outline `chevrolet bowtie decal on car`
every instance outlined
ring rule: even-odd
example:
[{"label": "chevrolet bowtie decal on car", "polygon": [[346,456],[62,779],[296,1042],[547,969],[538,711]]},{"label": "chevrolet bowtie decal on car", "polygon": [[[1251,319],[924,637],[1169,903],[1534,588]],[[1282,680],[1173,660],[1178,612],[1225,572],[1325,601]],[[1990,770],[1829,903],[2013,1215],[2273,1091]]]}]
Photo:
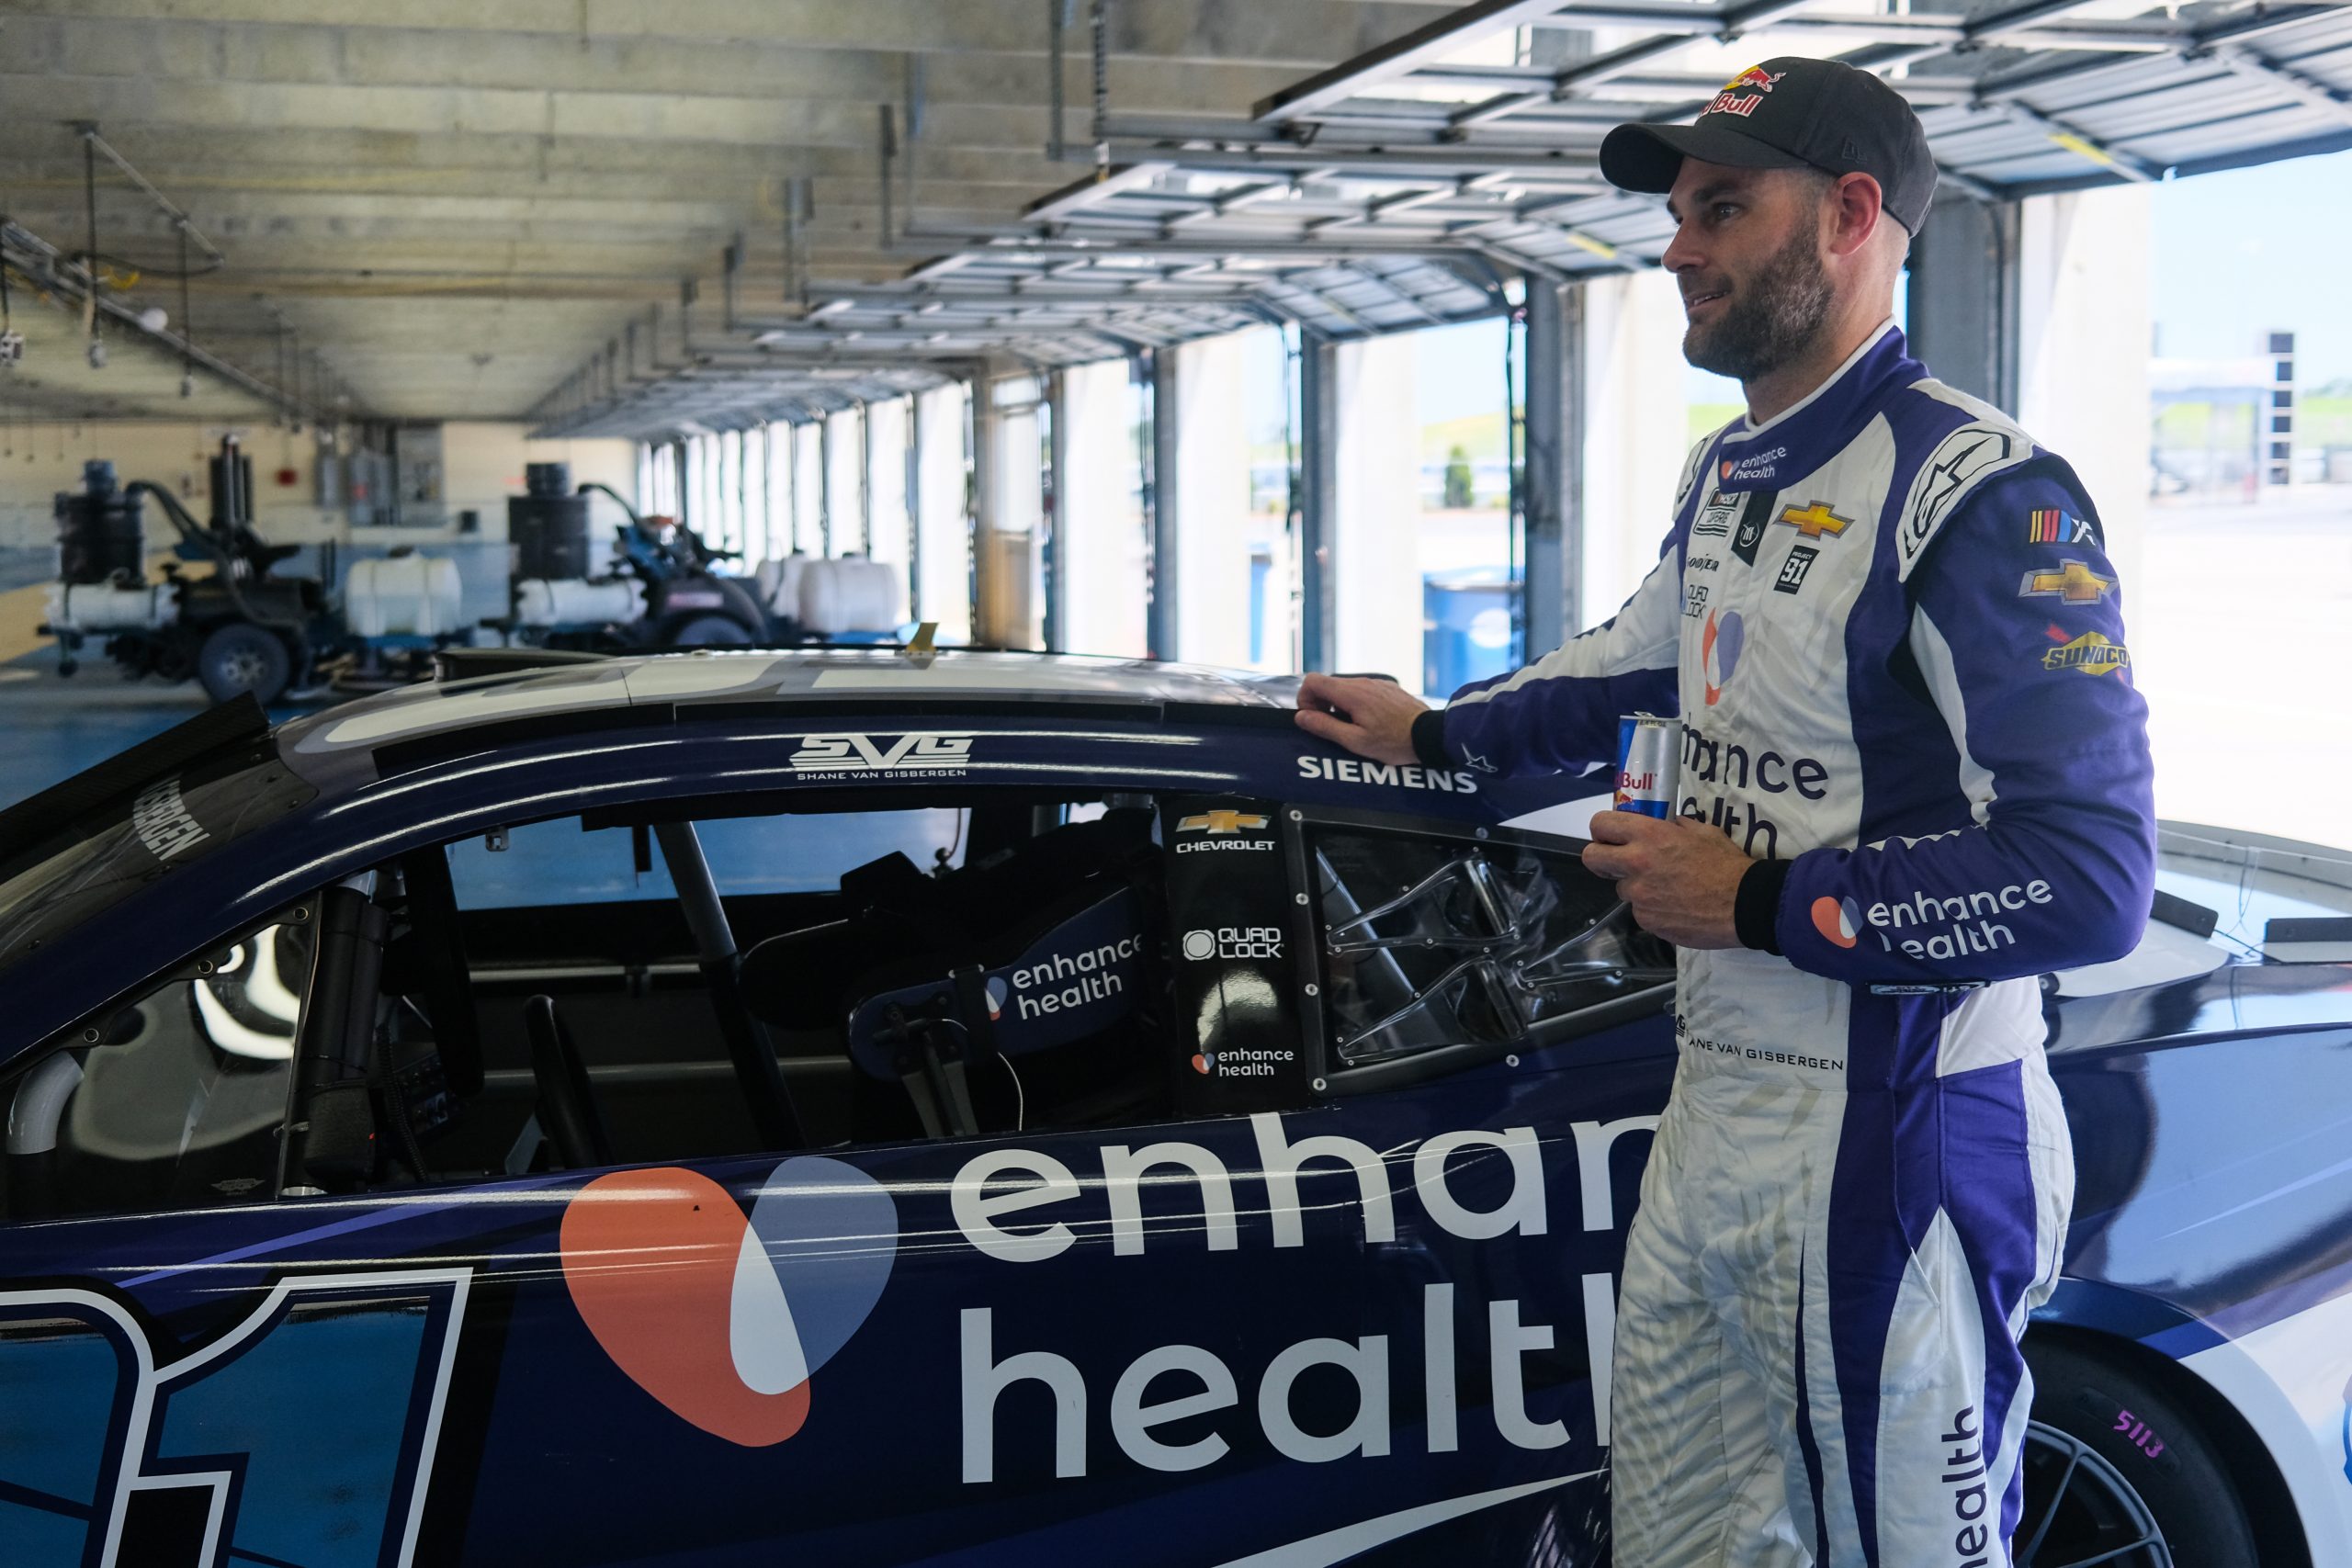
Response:
[{"label": "chevrolet bowtie decal on car", "polygon": [[1212,834],[1227,834],[1264,829],[1270,820],[1261,815],[1231,810],[1217,810],[1186,816],[1178,824],[1179,830],[1184,832],[1206,832]]}]

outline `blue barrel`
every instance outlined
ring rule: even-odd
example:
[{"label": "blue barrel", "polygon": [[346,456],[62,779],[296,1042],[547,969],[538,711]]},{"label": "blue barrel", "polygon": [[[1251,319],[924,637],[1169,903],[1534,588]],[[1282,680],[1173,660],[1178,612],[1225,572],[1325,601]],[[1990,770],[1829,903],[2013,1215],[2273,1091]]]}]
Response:
[{"label": "blue barrel", "polygon": [[1520,589],[1502,567],[1474,567],[1430,573],[1424,577],[1424,648],[1423,691],[1433,697],[1445,696],[1472,682],[1509,673],[1514,667],[1514,614]]}]

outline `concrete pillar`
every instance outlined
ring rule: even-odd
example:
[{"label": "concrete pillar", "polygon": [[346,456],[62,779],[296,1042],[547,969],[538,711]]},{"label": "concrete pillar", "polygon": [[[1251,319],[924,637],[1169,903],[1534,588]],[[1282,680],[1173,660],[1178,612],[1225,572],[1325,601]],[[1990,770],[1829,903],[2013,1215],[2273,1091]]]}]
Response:
[{"label": "concrete pillar", "polygon": [[1179,616],[1177,456],[1178,360],[1172,347],[1152,352],[1149,377],[1151,405],[1148,541],[1151,567],[1147,615],[1148,641],[1154,659],[1176,659]]},{"label": "concrete pillar", "polygon": [[1523,488],[1522,657],[1532,660],[1561,644],[1580,610],[1582,514],[1581,467],[1585,414],[1582,361],[1585,299],[1581,289],[1532,278],[1527,285],[1524,375],[1525,424]]},{"label": "concrete pillar", "polygon": [[765,526],[763,558],[776,559],[791,549],[792,521],[790,475],[793,426],[772,423],[763,428],[767,494],[764,510]]},{"label": "concrete pillar", "polygon": [[1336,670],[1336,616],[1330,544],[1333,531],[1336,488],[1336,344],[1310,336],[1303,341],[1300,357],[1300,460],[1302,491],[1299,526],[1301,595],[1301,665],[1308,672]]},{"label": "concrete pillar", "polygon": [[1146,542],[1133,496],[1136,457],[1131,418],[1130,370],[1124,359],[1073,367],[1062,373],[1063,397],[1057,410],[1065,459],[1059,482],[1058,560],[1063,584],[1065,646],[1073,652],[1139,657],[1146,652]]},{"label": "concrete pillar", "polygon": [[2019,207],[2015,203],[1984,204],[1956,191],[1940,194],[1911,247],[1906,334],[1911,352],[1945,383],[2009,412],[2016,408]]},{"label": "concrete pillar", "polygon": [[1577,596],[1581,610],[1571,630],[1580,630],[1611,617],[1654,565],[1671,523],[1675,487],[1690,446],[1680,344],[1685,324],[1676,281],[1660,270],[1593,279],[1584,285],[1582,398],[1585,411],[1581,470],[1582,571]]},{"label": "concrete pillar", "polygon": [[1046,399],[1038,412],[1043,441],[1041,524],[1037,547],[1038,570],[1040,647],[1057,652],[1068,650],[1066,613],[1069,584],[1060,561],[1065,525],[1063,485],[1069,460],[1067,422],[1063,414],[1068,394],[1065,373],[1057,370],[1044,378]]},{"label": "concrete pillar", "polygon": [[832,556],[864,552],[865,543],[862,412],[854,409],[832,413],[824,421],[824,496],[826,526],[823,531],[823,553]]},{"label": "concrete pillar", "polygon": [[1174,479],[1176,601],[1176,657],[1189,662],[1237,667],[1248,664],[1250,557],[1245,534],[1250,483],[1245,393],[1246,354],[1240,334],[1227,334],[1180,345],[1172,351],[1176,360]]},{"label": "concrete pillar", "polygon": [[824,487],[824,446],[822,423],[814,421],[792,426],[792,547],[795,551],[811,555],[823,553]]},{"label": "concrete pillar", "polygon": [[2145,186],[2125,185],[2030,198],[2021,204],[2018,254],[2018,421],[2038,443],[2066,459],[2083,481],[2103,524],[2109,555],[2124,585],[2127,615],[2145,525],[2149,483],[2149,355],[2152,340],[2151,192]]},{"label": "concrete pillar", "polygon": [[917,544],[915,616],[938,623],[937,639],[943,643],[969,643],[973,632],[972,529],[967,461],[967,389],[960,383],[918,393],[914,424],[919,437],[915,455]]},{"label": "concrete pillar", "polygon": [[749,506],[750,545],[746,551],[747,560],[759,561],[773,558],[777,552],[774,544],[776,448],[774,440],[774,426],[764,422],[746,434],[746,450],[752,491]]},{"label": "concrete pillar", "polygon": [[1023,396],[1018,389],[1023,383],[1040,392],[1034,377],[1022,376],[982,384],[975,426],[976,483],[980,501],[974,538],[978,583],[978,640],[1002,648],[1031,649],[1040,646],[1042,604],[1037,584],[1037,543],[1043,506],[1041,432],[1035,395]]},{"label": "concrete pillar", "polygon": [[1336,666],[1342,672],[1390,674],[1409,690],[1421,690],[1423,604],[1418,547],[1419,435],[1415,391],[1416,344],[1408,334],[1392,334],[1339,345],[1334,354],[1334,506],[1329,545]]},{"label": "concrete pillar", "polygon": [[909,404],[896,399],[866,405],[865,415],[866,441],[865,480],[871,517],[870,554],[875,559],[904,567],[910,556],[905,451]]}]

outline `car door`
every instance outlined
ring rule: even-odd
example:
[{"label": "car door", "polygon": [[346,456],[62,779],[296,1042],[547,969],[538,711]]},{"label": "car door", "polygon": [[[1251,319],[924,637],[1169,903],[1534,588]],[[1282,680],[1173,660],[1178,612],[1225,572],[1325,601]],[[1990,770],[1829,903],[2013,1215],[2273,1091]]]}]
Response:
[{"label": "car door", "polygon": [[[1233,991],[1255,994],[1290,953],[1250,934],[1292,923],[1285,856],[1270,852],[1258,892],[1272,912],[1222,919],[1175,897],[1139,928],[1102,927],[1117,891],[1073,911],[1057,905],[1009,940],[983,983],[999,1049],[970,1060],[973,1071],[1029,1076],[1012,1129],[592,1173],[554,1191],[516,1244],[536,1264],[508,1269],[494,1403],[462,1468],[479,1475],[463,1541],[466,1560],[766,1562],[785,1549],[832,1562],[1111,1561],[1193,1564],[1243,1556],[1316,1527],[1292,1499],[1298,1467],[1384,1457],[1387,1404],[1362,1399],[1388,1382],[1381,1337],[1363,1314],[1366,1214],[1385,1207],[1383,1159],[1317,1138],[1331,1112],[1243,1112],[1167,1097],[1193,1111],[1128,1124],[1071,1125],[1055,1115],[1050,1051],[1024,1052],[1017,1029],[1129,999],[1172,978],[1141,939],[1179,951],[1192,915],[1249,950],[1219,971]],[[1193,1061],[1238,1041],[1188,1034],[1160,1045],[1177,1084],[1214,1082]],[[1159,814],[1165,834],[1229,803],[1177,802]],[[1295,1009],[1250,1019],[1273,1024],[1304,1073]],[[617,1454],[643,1506],[616,1510],[610,1484]],[[869,1092],[908,1094],[910,1084],[864,1067]],[[1183,1017],[1200,1005],[1177,985]]]},{"label": "car door", "polygon": [[1339,1131],[1358,1145],[1387,1151],[1397,1195],[1393,1236],[1371,1249],[1367,1298],[1403,1347],[1396,1358],[1417,1419],[1395,1435],[1415,1483],[1367,1495],[1368,1535],[1410,1537],[1418,1560],[1603,1562],[1611,1346],[1617,1279],[1647,1147],[1672,1077],[1671,950],[1635,929],[1610,886],[1583,870],[1577,840],[1331,809],[1302,813],[1302,873],[1314,890],[1319,997],[1311,1020]]}]

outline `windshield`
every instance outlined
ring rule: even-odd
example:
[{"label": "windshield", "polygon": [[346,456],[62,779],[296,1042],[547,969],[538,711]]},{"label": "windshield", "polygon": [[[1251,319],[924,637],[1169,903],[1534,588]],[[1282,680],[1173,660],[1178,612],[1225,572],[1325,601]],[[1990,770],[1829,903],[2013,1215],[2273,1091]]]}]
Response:
[{"label": "windshield", "polygon": [[141,887],[189,866],[310,800],[316,791],[285,766],[266,735],[192,760],[96,806],[82,817],[17,850],[0,863],[0,970],[26,962],[60,937]]}]

